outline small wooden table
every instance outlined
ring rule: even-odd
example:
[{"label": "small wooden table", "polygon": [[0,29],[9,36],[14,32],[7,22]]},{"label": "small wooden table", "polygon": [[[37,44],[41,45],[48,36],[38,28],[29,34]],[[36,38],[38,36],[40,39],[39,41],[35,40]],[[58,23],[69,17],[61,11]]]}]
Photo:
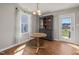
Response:
[{"label": "small wooden table", "polygon": [[48,36],[44,33],[35,33],[34,32],[33,37],[35,37],[37,41],[37,47],[35,48],[37,48],[35,53],[38,53],[39,49],[43,47],[40,47],[39,39],[40,37],[44,37]]}]

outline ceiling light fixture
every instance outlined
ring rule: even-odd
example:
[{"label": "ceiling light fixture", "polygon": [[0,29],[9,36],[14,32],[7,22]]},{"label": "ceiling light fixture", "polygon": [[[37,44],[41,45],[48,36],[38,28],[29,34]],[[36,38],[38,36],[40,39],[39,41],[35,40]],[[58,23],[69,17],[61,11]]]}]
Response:
[{"label": "ceiling light fixture", "polygon": [[38,6],[39,6],[37,2],[37,10],[33,12],[33,15],[39,15],[40,16],[41,15],[41,11]]}]

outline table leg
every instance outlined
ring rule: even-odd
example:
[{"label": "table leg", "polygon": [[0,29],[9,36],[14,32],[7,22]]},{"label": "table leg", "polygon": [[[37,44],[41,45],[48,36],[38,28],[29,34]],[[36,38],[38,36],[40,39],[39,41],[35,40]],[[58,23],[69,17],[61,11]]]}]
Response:
[{"label": "table leg", "polygon": [[39,49],[40,48],[37,48],[35,53],[38,53]]},{"label": "table leg", "polygon": [[40,47],[38,46],[40,46],[39,42],[39,38],[37,36],[36,40],[37,38],[37,48],[35,53],[38,53]]},{"label": "table leg", "polygon": [[40,41],[39,37],[36,38],[37,42],[37,45],[35,53],[37,54],[38,53],[40,48],[44,48],[45,47],[40,47],[40,44],[39,39]]}]

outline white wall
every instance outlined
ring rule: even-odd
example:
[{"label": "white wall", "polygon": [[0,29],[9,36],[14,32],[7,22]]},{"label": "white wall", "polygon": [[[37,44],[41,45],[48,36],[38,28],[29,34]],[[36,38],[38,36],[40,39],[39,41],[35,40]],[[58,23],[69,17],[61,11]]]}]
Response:
[{"label": "white wall", "polygon": [[31,22],[32,20],[32,33],[40,31],[39,30],[39,19],[38,21],[37,16],[32,15]]},{"label": "white wall", "polygon": [[15,6],[14,8],[15,4],[9,4],[5,3],[7,4],[0,4],[0,48],[3,48],[7,46],[12,44],[13,43],[15,38],[13,37],[15,37],[14,33],[15,35]]},{"label": "white wall", "polygon": [[[16,42],[16,12],[15,7],[16,9],[17,4],[13,4],[5,3],[1,4],[0,2],[0,49],[7,47],[14,44],[15,42],[16,44],[15,40]],[[32,30],[31,33],[33,33],[37,31],[37,27],[36,23],[37,25],[36,16],[31,15],[31,19],[32,23],[31,26]]]},{"label": "white wall", "polygon": [[67,14],[71,13],[75,13],[75,30],[76,28],[75,32],[75,36],[76,36],[74,40],[75,42],[79,44],[79,7],[74,7],[76,8],[73,8],[62,10],[54,12],[46,13],[42,16],[49,15],[54,15],[54,20],[53,18],[54,22],[53,21],[54,25],[54,39],[57,40],[59,39],[59,17],[58,19],[59,15],[65,14],[69,13]]}]

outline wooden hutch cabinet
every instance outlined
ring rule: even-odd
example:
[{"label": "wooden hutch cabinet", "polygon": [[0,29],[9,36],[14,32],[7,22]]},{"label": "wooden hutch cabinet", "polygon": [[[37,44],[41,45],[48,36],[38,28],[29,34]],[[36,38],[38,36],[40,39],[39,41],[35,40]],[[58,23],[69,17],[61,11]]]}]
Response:
[{"label": "wooden hutch cabinet", "polygon": [[47,34],[47,37],[44,38],[48,40],[53,40],[53,15],[49,15],[47,16],[43,16],[39,18],[39,32],[42,32]]}]

